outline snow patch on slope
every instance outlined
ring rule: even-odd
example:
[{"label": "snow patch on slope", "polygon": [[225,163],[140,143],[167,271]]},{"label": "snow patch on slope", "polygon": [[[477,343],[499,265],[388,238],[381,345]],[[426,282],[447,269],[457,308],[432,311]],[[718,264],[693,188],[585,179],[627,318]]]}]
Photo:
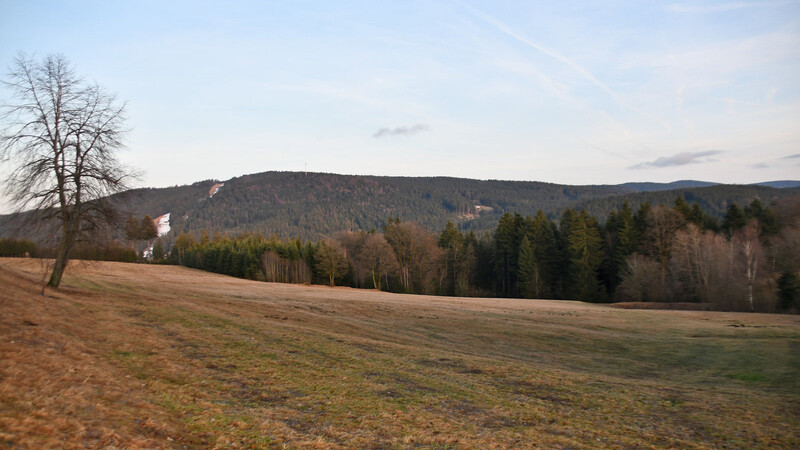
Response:
[{"label": "snow patch on slope", "polygon": [[225,183],[216,183],[210,188],[209,193],[209,198],[213,197],[224,184]]},{"label": "snow patch on slope", "polygon": [[154,219],[155,224],[158,231],[158,236],[160,237],[165,235],[171,230],[170,221],[170,212],[160,216]]}]

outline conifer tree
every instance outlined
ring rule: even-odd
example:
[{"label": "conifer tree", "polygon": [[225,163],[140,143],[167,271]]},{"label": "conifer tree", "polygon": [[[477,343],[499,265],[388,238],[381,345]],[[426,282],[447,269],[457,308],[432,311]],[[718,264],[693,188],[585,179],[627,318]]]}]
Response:
[{"label": "conifer tree", "polygon": [[613,291],[619,283],[621,273],[626,266],[627,257],[636,251],[638,242],[633,213],[627,200],[620,211],[613,211],[606,223],[605,232],[605,243],[607,255],[605,262],[604,269],[605,277],[609,290]]},{"label": "conifer tree", "polygon": [[603,300],[605,296],[598,278],[598,271],[603,260],[602,243],[599,226],[595,218],[583,210],[578,213],[572,214],[571,222],[569,226],[569,236],[571,287],[574,299],[585,301],[596,301]]},{"label": "conifer tree", "polygon": [[131,246],[133,249],[134,242],[140,239],[141,234],[141,223],[132,215],[127,218],[125,225],[125,233],[126,239],[131,242]]},{"label": "conifer tree", "polygon": [[153,260],[156,261],[161,261],[164,257],[164,247],[162,242],[161,239],[156,239],[153,245]]},{"label": "conifer tree", "polygon": [[469,283],[465,281],[468,275],[464,264],[466,255],[463,236],[453,223],[448,221],[445,228],[440,235],[438,243],[439,247],[444,250],[443,284],[444,291],[449,295],[465,295],[464,288]]},{"label": "conifer tree", "polygon": [[734,202],[733,202],[728,205],[726,214],[722,225],[722,229],[727,232],[729,237],[745,226],[747,222],[747,218],[741,208]]},{"label": "conifer tree", "polygon": [[[555,276],[559,258],[559,252],[555,226],[540,209],[532,220],[528,219],[528,230],[526,234],[533,250],[533,255],[536,270],[535,283],[531,286],[536,298],[550,298],[555,292]],[[524,246],[520,243],[520,277],[523,272],[522,268],[521,253]]]},{"label": "conifer tree", "polygon": [[513,215],[509,213],[505,213],[499,221],[494,233],[496,270],[501,288],[500,291],[502,295],[509,296],[516,296],[517,288],[518,257],[524,222],[522,217],[518,212]]},{"label": "conifer tree", "polygon": [[154,239],[158,236],[158,230],[153,219],[149,215],[145,215],[141,221],[139,238],[143,240],[147,240]]},{"label": "conifer tree", "polygon": [[527,235],[522,240],[520,245],[519,260],[519,275],[518,275],[521,294],[524,298],[541,298],[542,276],[536,254],[533,244]]},{"label": "conifer tree", "polygon": [[691,215],[691,209],[689,205],[682,196],[678,196],[674,203],[674,209],[683,215],[684,219],[688,220]]}]

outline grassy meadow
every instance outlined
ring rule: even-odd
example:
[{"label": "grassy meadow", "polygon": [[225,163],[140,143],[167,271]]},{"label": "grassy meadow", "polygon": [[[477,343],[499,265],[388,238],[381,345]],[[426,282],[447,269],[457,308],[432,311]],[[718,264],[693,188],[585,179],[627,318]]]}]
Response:
[{"label": "grassy meadow", "polygon": [[341,288],[260,283],[171,266],[77,262],[69,267],[62,287],[40,296],[41,266],[38,260],[0,258],[0,447],[251,448],[277,447],[352,448],[624,448],[677,447],[700,448],[800,448],[800,316],[686,311],[631,310],[578,302],[430,297]]}]

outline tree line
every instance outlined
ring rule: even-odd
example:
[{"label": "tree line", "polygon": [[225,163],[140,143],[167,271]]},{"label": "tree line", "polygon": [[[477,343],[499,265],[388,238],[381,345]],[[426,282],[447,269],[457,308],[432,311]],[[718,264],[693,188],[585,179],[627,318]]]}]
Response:
[{"label": "tree line", "polygon": [[567,299],[595,302],[618,301],[641,302],[694,302],[725,310],[789,311],[800,307],[800,229],[798,199],[774,203],[775,208],[763,206],[757,198],[743,208],[730,202],[723,220],[718,220],[680,197],[671,205],[643,203],[635,212],[627,203],[610,213],[604,225],[585,210],[565,209],[558,221],[551,220],[540,210],[534,217],[505,213],[491,232],[462,231],[450,221],[438,234],[415,223],[392,218],[379,230],[347,232],[312,243],[246,233],[237,236],[182,233],[174,240],[166,262],[255,280],[338,285],[417,294]]}]

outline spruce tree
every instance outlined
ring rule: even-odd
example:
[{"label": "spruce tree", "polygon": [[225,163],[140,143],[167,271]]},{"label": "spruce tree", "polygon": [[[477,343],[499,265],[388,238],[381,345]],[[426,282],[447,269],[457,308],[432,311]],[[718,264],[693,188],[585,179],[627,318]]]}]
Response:
[{"label": "spruce tree", "polygon": [[510,296],[516,295],[517,289],[518,255],[524,221],[522,217],[519,213],[512,215],[506,212],[499,221],[494,233],[496,270],[497,272],[501,295]]},{"label": "spruce tree", "polygon": [[158,230],[153,219],[149,215],[145,215],[141,220],[140,229],[140,239],[145,240],[155,239],[158,235]]},{"label": "spruce tree", "polygon": [[452,222],[448,221],[445,228],[440,235],[438,242],[438,246],[444,250],[444,259],[445,265],[444,270],[446,274],[444,290],[447,295],[456,295],[460,284],[459,281],[464,277],[464,260],[465,252],[463,235],[461,233]]},{"label": "spruce tree", "polygon": [[519,272],[518,276],[521,295],[525,298],[540,298],[541,275],[534,247],[527,234],[521,241],[519,255]]},{"label": "spruce tree", "polygon": [[570,232],[568,237],[570,253],[570,259],[571,291],[575,299],[585,301],[597,301],[604,300],[605,296],[598,278],[598,271],[603,260],[602,241],[599,226],[595,218],[583,211],[573,214],[569,228]]},{"label": "spruce tree", "polygon": [[747,218],[741,208],[734,202],[729,204],[723,223],[722,229],[728,233],[728,236],[732,236],[736,232],[744,227],[747,222]]}]

